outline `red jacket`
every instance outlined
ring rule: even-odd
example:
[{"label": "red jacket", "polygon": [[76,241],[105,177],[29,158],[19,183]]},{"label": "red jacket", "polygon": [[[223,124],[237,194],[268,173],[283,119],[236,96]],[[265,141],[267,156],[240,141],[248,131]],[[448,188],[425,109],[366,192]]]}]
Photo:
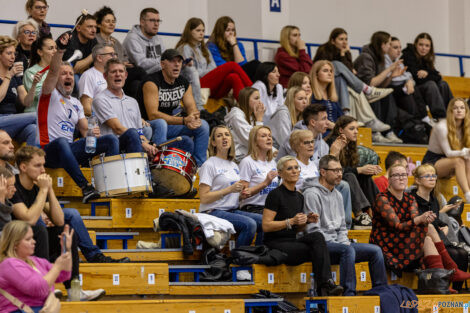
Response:
[{"label": "red jacket", "polygon": [[296,58],[289,55],[284,48],[280,47],[277,51],[274,60],[278,67],[280,74],[280,84],[285,88],[287,87],[288,81],[291,75],[295,72],[299,71],[309,73],[313,63],[309,56],[306,52],[304,48],[299,51],[299,58]]}]

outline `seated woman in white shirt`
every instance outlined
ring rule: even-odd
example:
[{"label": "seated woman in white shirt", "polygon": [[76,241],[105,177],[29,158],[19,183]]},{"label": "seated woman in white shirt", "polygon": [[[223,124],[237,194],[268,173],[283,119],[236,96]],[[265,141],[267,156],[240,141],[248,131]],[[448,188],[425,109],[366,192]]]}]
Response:
[{"label": "seated woman in white shirt", "polygon": [[293,128],[296,123],[302,119],[302,113],[309,102],[307,94],[301,87],[293,87],[288,90],[285,99],[284,105],[279,106],[272,116],[268,124],[272,130],[275,148],[279,149],[282,144],[288,140]]},{"label": "seated woman in white shirt", "polygon": [[238,107],[232,107],[225,117],[224,120],[227,125],[233,134],[234,146],[236,152],[235,159],[238,162],[247,155],[248,149],[249,134],[252,128],[256,125],[263,125],[263,117],[265,113],[265,107],[263,103],[260,99],[260,93],[257,89],[250,87],[246,87],[241,90],[239,94],[239,100]]},{"label": "seated woman in white shirt", "polygon": [[235,156],[235,148],[232,135],[229,129],[226,126],[221,125],[214,127],[211,133],[209,145],[209,152],[210,158],[206,160],[199,170],[200,184],[199,183],[200,205],[199,212],[206,213],[227,220],[232,223],[238,235],[236,242],[236,247],[244,246],[251,244],[256,233],[256,244],[261,244],[263,239],[262,226],[262,215],[254,213],[239,210],[239,198],[244,199],[248,195],[240,178],[238,165],[233,161]]},{"label": "seated woman in white shirt", "polygon": [[251,212],[262,214],[265,204],[266,197],[270,191],[278,187],[279,184],[277,175],[276,164],[272,151],[273,141],[269,127],[260,125],[255,127],[250,131],[249,140],[249,146],[248,155],[241,161],[239,166],[240,170],[240,177],[249,197],[241,201],[241,210]]},{"label": "seated woman in white shirt", "polygon": [[272,62],[262,62],[257,68],[254,78],[255,83],[251,86],[259,90],[261,100],[266,107],[266,111],[264,117],[264,122],[268,123],[273,113],[276,111],[277,107],[283,105],[284,100],[283,95],[283,88],[281,84],[279,84],[279,78],[280,76],[278,68],[276,64]]},{"label": "seated woman in white shirt", "polygon": [[458,184],[465,196],[466,202],[470,204],[470,113],[468,104],[461,98],[453,98],[450,102],[447,108],[447,117],[436,124],[433,128],[429,141],[428,150],[423,158],[423,164],[428,163],[434,165],[438,178],[447,178],[455,175]]},{"label": "seated woman in white shirt", "polygon": [[[300,167],[300,173],[299,178],[296,184],[296,189],[302,192],[304,190],[303,185],[305,180],[319,177],[319,172],[316,164],[311,158],[313,158],[315,141],[314,140],[313,133],[309,130],[295,130],[290,137],[289,142],[296,155],[296,159]],[[349,184],[345,181],[341,181],[335,188],[341,193],[343,199],[343,203],[345,211],[346,228],[350,229],[352,224],[352,209],[351,192]]]}]

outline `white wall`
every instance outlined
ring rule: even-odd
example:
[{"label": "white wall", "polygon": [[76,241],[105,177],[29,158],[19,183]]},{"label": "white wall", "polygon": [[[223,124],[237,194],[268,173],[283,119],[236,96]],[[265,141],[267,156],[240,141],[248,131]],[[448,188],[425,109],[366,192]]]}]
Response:
[{"label": "white wall", "polygon": [[[49,0],[50,8],[47,19],[50,23],[72,24],[84,7],[93,13],[103,5],[110,5],[117,15],[117,28],[128,28],[137,23],[140,10],[149,6],[155,7],[160,11],[163,22],[160,28],[161,32],[181,32],[187,19],[194,16],[200,17],[206,21],[206,31],[209,35],[218,16],[229,15],[236,21],[237,32],[240,37],[260,38],[278,40],[280,29],[287,24],[299,25],[303,37],[307,42],[322,43],[326,41],[331,30],[335,27],[343,27],[348,31],[351,45],[361,46],[367,43],[372,33],[377,30],[384,30],[400,38],[403,44],[411,42],[418,33],[424,31],[429,32],[433,37],[436,51],[446,53],[470,54],[470,0],[398,0],[390,1],[364,0],[281,0],[282,12],[269,12],[269,0],[129,0],[100,1],[94,0]],[[0,0],[1,8],[0,19],[17,20],[25,18],[24,1],[19,0],[15,1]],[[439,57],[436,64],[443,74],[458,75],[458,61]],[[260,50],[260,59],[267,60],[272,58],[277,45],[263,44]],[[12,25],[0,24],[0,34],[11,34]],[[177,39],[167,37],[163,39],[167,47],[174,45]],[[249,56],[253,56],[252,47],[248,42],[245,46]],[[470,61],[465,61],[468,74],[470,77]],[[64,30],[57,29],[52,32],[56,35]],[[122,39],[124,34],[117,37]]]}]

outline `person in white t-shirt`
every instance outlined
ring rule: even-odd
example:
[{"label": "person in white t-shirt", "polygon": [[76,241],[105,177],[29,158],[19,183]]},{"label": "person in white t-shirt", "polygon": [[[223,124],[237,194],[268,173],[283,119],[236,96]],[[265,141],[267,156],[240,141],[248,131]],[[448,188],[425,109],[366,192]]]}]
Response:
[{"label": "person in white t-shirt", "polygon": [[85,152],[86,138],[73,141],[76,126],[84,138],[87,134],[88,128],[88,122],[84,115],[83,108],[79,100],[71,96],[74,84],[74,72],[72,66],[66,62],[62,62],[62,58],[69,41],[69,33],[65,33],[57,41],[58,49],[51,61],[49,73],[42,86],[38,107],[38,125],[40,144],[46,153],[46,167],[55,168],[64,168],[78,186],[82,189],[83,197],[83,203],[99,198],[99,194],[87,180],[80,169],[80,164],[88,164],[90,157],[104,153],[108,156],[119,154],[119,140],[115,135],[111,134],[100,136],[99,126],[92,129],[97,137],[95,153],[89,153]]},{"label": "person in white t-shirt", "polygon": [[276,163],[274,159],[272,150],[273,144],[272,134],[269,127],[260,125],[253,128],[250,133],[249,138],[249,142],[248,155],[241,161],[239,166],[240,170],[240,177],[246,189],[246,192],[249,197],[241,201],[241,210],[251,212],[262,214],[265,205],[265,201],[268,193],[279,186],[279,182],[276,167]]},{"label": "person in white t-shirt", "polygon": [[209,154],[210,158],[205,161],[199,170],[200,184],[199,183],[200,205],[199,211],[202,213],[207,213],[226,220],[232,223],[238,235],[236,242],[236,247],[250,245],[252,242],[256,233],[256,244],[261,244],[263,235],[262,230],[262,215],[239,210],[239,198],[243,199],[247,197],[247,192],[241,180],[238,165],[233,161],[235,156],[235,147],[230,130],[225,126],[220,125],[215,127],[210,135],[209,150]]},{"label": "person in white t-shirt", "polygon": [[[313,134],[310,130],[295,130],[289,139],[289,143],[297,155],[296,159],[300,167],[301,171],[299,178],[296,184],[296,189],[302,192],[305,188],[305,182],[321,175],[320,174],[316,162],[312,160],[315,150],[314,148],[315,142]],[[346,228],[350,229],[352,224],[352,209],[351,190],[348,182],[342,180],[335,188],[342,194],[343,204],[345,211]]]},{"label": "person in white t-shirt", "polygon": [[104,77],[104,70],[106,63],[109,59],[117,57],[117,53],[115,53],[114,49],[111,45],[103,43],[95,45],[92,50],[93,66],[82,74],[78,83],[79,93],[79,98],[84,110],[85,116],[90,116],[92,113],[92,101],[99,93],[107,88],[107,83]]}]

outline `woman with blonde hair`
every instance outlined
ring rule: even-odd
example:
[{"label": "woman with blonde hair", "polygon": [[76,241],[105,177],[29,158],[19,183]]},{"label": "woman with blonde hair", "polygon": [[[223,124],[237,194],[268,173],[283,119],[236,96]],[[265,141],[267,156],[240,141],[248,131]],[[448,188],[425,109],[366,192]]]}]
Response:
[{"label": "woman with blonde hair", "polygon": [[[33,256],[35,245],[32,228],[27,222],[16,220],[7,224],[3,229],[0,241],[0,288],[16,298],[24,304],[30,307],[35,313],[41,310],[49,294],[54,291],[55,283],[62,282],[70,279],[72,263],[71,250],[73,230],[69,231],[68,225],[66,225],[64,231],[61,235],[61,243],[63,253],[51,264],[48,260]],[[2,312],[24,312],[5,297],[3,293],[0,296],[0,307]],[[64,242],[62,238],[66,238]]]},{"label": "woman with blonde hair", "polygon": [[309,73],[313,63],[306,51],[306,46],[305,41],[301,39],[300,29],[296,26],[288,25],[282,28],[280,35],[280,43],[281,47],[279,47],[274,58],[275,63],[278,65],[280,74],[280,84],[286,89],[290,77],[293,73],[298,71],[306,73]]},{"label": "woman with blonde hair", "polygon": [[239,166],[240,170],[240,178],[246,189],[249,198],[245,199],[241,202],[241,210],[262,214],[266,198],[269,192],[275,189],[279,184],[276,168],[276,163],[273,156],[273,141],[270,127],[259,125],[250,130],[248,155],[241,161]]},{"label": "woman with blonde hair", "polygon": [[312,94],[311,84],[309,74],[302,72],[296,72],[292,74],[292,75],[289,79],[287,87],[287,89],[289,89],[293,87],[300,87],[306,92],[307,98],[308,96],[307,102],[310,103]]},{"label": "woman with blonde hair", "polygon": [[204,163],[199,170],[200,184],[199,183],[200,205],[199,211],[202,213],[207,213],[226,220],[232,223],[238,235],[236,242],[236,247],[243,246],[251,244],[256,234],[256,243],[261,244],[263,235],[261,223],[262,215],[245,211],[239,210],[239,199],[245,199],[248,195],[245,187],[240,178],[240,173],[238,165],[234,162],[235,152],[234,140],[229,129],[226,126],[220,125],[213,128],[210,136],[209,149],[209,153],[210,157]]},{"label": "woman with blonde hair", "polygon": [[274,146],[278,149],[289,137],[295,124],[301,120],[302,120],[302,113],[308,104],[308,97],[305,91],[300,87],[293,87],[287,91],[284,105],[279,106],[277,110],[272,114],[269,124],[271,127],[274,140]]},{"label": "woman with blonde hair", "polygon": [[207,46],[204,42],[205,25],[201,18],[192,17],[188,20],[186,24],[181,37],[175,48],[181,52],[185,59],[192,59],[182,70],[182,74],[187,77],[190,81],[198,109],[202,109],[204,104],[201,97],[201,88],[210,88],[210,98],[220,99],[225,96],[232,90],[234,98],[238,100],[238,96],[241,89],[252,85],[252,82],[237,62],[230,61],[218,66],[216,64]]},{"label": "woman with blonde hair", "polygon": [[[15,139],[19,143],[25,142],[29,145],[37,145],[36,113],[23,113],[19,114],[17,110],[16,103],[30,103],[34,97],[35,90],[33,88],[27,93],[23,85],[22,78],[16,75],[24,71],[21,64],[14,65],[15,57],[15,50],[17,45],[17,41],[7,36],[0,36],[0,129],[5,130],[11,138]],[[26,98],[30,99],[25,101]]]},{"label": "woman with blonde hair", "polygon": [[322,103],[327,109],[328,119],[331,123],[329,129],[333,128],[336,121],[339,117],[343,115],[343,112],[337,101],[338,101],[334,79],[334,68],[332,62],[325,60],[320,60],[315,62],[309,74],[313,93],[311,103]]},{"label": "woman with blonde hair", "polygon": [[[460,270],[450,256],[433,224],[437,215],[431,211],[419,212],[417,203],[414,196],[405,192],[408,182],[408,176],[406,168],[400,164],[394,164],[389,169],[389,186],[386,192],[378,194],[374,207],[373,225],[369,242],[379,245],[382,249],[387,268],[399,276],[405,271],[412,271],[417,268],[423,263],[426,268],[443,268],[456,270],[450,281],[463,281],[470,278],[470,274]],[[450,288],[451,293],[456,291]]]},{"label": "woman with blonde hair", "polygon": [[12,33],[12,37],[18,41],[18,44],[16,48],[16,55],[15,62],[23,62],[23,69],[26,70],[29,66],[31,55],[31,48],[33,43],[37,40],[39,32],[37,23],[34,19],[30,18],[24,21],[19,21],[15,26]]},{"label": "woman with blonde hair", "polygon": [[447,178],[455,175],[458,183],[465,196],[466,203],[470,203],[470,113],[468,105],[463,98],[453,98],[450,102],[447,108],[447,114],[446,119],[438,122],[433,128],[430,138],[427,152],[423,158],[423,163],[429,163],[435,166],[438,178]]},{"label": "woman with blonde hair", "polygon": [[235,159],[239,161],[246,156],[248,152],[249,134],[252,128],[256,125],[263,125],[263,119],[265,111],[264,105],[260,99],[260,94],[257,89],[250,87],[246,87],[240,91],[238,106],[232,107],[225,117],[224,120],[226,124],[233,134],[235,145],[236,155]]}]

